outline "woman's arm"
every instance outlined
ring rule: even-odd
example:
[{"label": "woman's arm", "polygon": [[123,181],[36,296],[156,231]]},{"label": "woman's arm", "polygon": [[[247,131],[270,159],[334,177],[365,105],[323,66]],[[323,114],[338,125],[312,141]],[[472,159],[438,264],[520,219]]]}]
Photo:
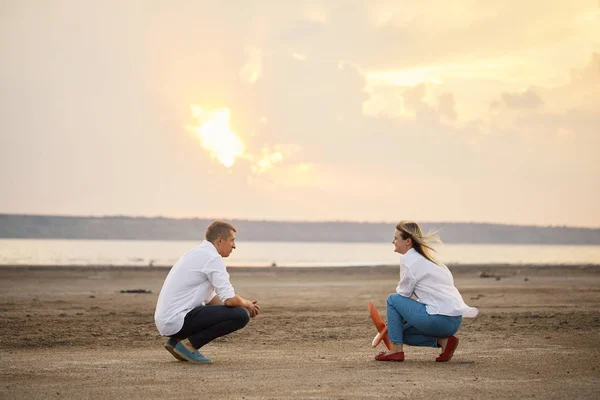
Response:
[{"label": "woman's arm", "polygon": [[395,291],[402,296],[409,298],[413,296],[416,283],[416,280],[410,268],[403,264],[401,264],[400,269],[400,280]]}]

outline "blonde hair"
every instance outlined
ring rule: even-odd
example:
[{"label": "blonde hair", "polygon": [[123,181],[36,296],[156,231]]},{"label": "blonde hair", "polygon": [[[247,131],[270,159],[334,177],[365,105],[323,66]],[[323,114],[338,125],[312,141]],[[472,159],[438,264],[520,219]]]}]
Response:
[{"label": "blonde hair", "polygon": [[412,238],[413,247],[416,251],[428,260],[440,266],[445,267],[435,256],[434,253],[436,252],[432,245],[436,243],[441,244],[442,242],[436,231],[429,232],[427,235],[423,235],[422,231],[417,223],[409,221],[401,221],[396,225],[396,229],[401,232],[402,239]]},{"label": "blonde hair", "polygon": [[213,221],[209,226],[206,231],[205,237],[207,241],[213,243],[220,237],[224,239],[228,239],[232,235],[232,231],[237,232],[236,228],[232,225],[226,222],[222,221]]}]

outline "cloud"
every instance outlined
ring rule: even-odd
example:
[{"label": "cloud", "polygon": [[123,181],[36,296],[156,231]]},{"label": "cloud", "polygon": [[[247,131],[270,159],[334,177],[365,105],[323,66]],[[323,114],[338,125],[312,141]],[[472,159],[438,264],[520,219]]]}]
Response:
[{"label": "cloud", "polygon": [[587,64],[581,68],[571,69],[568,80],[565,84],[554,87],[542,87],[530,88],[523,92],[511,93],[502,93],[499,97],[491,101],[490,118],[495,121],[504,120],[504,125],[509,124],[517,118],[523,121],[530,119],[534,116],[537,120],[548,118],[549,124],[555,122],[555,115],[571,115],[574,121],[578,115],[580,119],[585,115],[596,116],[600,107],[600,54],[594,52],[589,58]]},{"label": "cloud", "polygon": [[506,93],[502,94],[501,98],[504,105],[509,108],[514,109],[528,109],[540,107],[542,104],[542,100],[538,94],[532,89],[528,89],[527,91],[519,93]]},{"label": "cloud", "polygon": [[254,47],[247,47],[246,51],[248,58],[247,62],[243,65],[240,71],[240,75],[241,79],[247,83],[252,84],[256,82],[260,78],[262,71],[262,53],[261,49]]},{"label": "cloud", "polygon": [[366,12],[369,23],[374,29],[374,41],[381,48],[398,48],[402,50],[387,54],[380,52],[367,52],[368,58],[360,62],[376,69],[386,69],[393,66],[405,69],[416,66],[435,65],[452,61],[466,61],[487,59],[534,50],[542,51],[546,47],[560,46],[571,47],[578,43],[578,50],[590,50],[589,38],[600,33],[600,28],[597,23],[598,5],[586,0],[576,0],[568,2],[521,1],[513,0],[501,2],[476,2],[465,0],[453,2],[433,1],[413,3],[380,0],[369,2]]},{"label": "cloud", "polygon": [[594,52],[584,68],[575,68],[570,71],[568,84],[554,88],[549,88],[543,95],[548,98],[549,108],[555,112],[564,109],[580,109],[585,110],[590,113],[597,113],[600,108],[600,53]]},{"label": "cloud", "polygon": [[510,170],[519,176],[519,181],[525,183],[527,178],[531,184],[543,192],[553,186],[552,191],[558,191],[562,186],[566,191],[559,201],[579,204],[591,198],[600,200],[600,190],[596,183],[600,177],[600,167],[596,161],[596,149],[600,147],[600,136],[597,131],[600,124],[600,57],[594,53],[585,67],[571,70],[569,82],[556,87],[540,87],[535,89],[535,97],[529,94],[534,92],[530,90],[510,96],[505,93],[495,100],[495,105],[502,104],[508,106],[492,108],[485,124],[488,136],[478,136],[479,144],[487,148],[494,162],[502,163],[502,157],[496,157],[499,153],[508,155],[507,146],[511,145]]},{"label": "cloud", "polygon": [[438,97],[438,111],[441,117],[447,118],[453,121],[457,119],[457,113],[455,107],[454,95],[451,93],[444,93]]},{"label": "cloud", "polygon": [[381,118],[396,118],[407,121],[414,120],[429,121],[441,121],[445,124],[452,125],[457,119],[457,114],[454,97],[454,94],[450,92],[444,92],[436,96],[432,89],[432,85],[423,83],[413,86],[406,87],[394,86],[371,86],[367,85],[367,91],[369,98],[363,102],[362,110],[364,115],[368,117]]},{"label": "cloud", "polygon": [[[212,216],[235,212],[239,217],[386,220],[403,216],[423,220],[473,220],[507,222],[600,224],[600,216],[593,216],[600,199],[596,158],[600,79],[599,32],[596,3],[591,14],[589,2],[403,2],[324,1],[320,2],[252,2],[230,7],[219,3],[187,2],[177,7],[151,2],[142,10],[127,4],[115,15],[114,6],[104,2],[93,9],[75,1],[68,9],[45,4],[39,14],[24,6],[12,6],[0,25],[0,39],[5,60],[0,77],[3,116],[0,120],[2,135],[0,184],[11,194],[0,199],[1,210],[76,213],[86,212]],[[221,168],[183,128],[192,122],[188,107],[191,103],[210,109],[229,108],[231,129],[238,134],[251,154],[265,154],[264,163],[278,161],[271,169],[252,177],[252,161],[240,160],[229,169]],[[206,196],[206,187],[227,196]],[[269,157],[280,149],[283,159]]]}]

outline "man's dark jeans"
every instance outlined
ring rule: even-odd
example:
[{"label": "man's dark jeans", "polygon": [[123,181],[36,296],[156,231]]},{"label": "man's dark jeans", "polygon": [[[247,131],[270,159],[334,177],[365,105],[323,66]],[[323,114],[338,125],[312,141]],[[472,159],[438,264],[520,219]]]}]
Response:
[{"label": "man's dark jeans", "polygon": [[216,338],[229,334],[246,326],[249,321],[249,313],[244,307],[228,307],[224,305],[207,305],[194,308],[186,314],[182,329],[172,337],[181,340],[188,338],[193,346],[198,349]]}]

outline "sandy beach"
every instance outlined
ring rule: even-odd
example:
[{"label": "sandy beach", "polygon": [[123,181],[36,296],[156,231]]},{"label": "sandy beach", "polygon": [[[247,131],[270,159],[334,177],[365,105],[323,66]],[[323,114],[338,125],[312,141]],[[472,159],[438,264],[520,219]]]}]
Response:
[{"label": "sandy beach", "polygon": [[[450,363],[434,363],[439,349],[407,347],[405,363],[376,362],[373,358],[382,348],[374,349],[369,345],[376,332],[368,316],[367,303],[372,300],[384,316],[386,297],[396,289],[398,267],[348,268],[230,268],[232,283],[240,295],[260,302],[263,312],[244,329],[209,344],[202,351],[215,361],[209,366],[176,361],[165,349],[153,323],[153,313],[159,290],[169,269],[0,267],[0,399],[88,398],[117,399],[173,398],[262,399],[469,398],[473,399],[526,398],[598,398],[600,391],[600,266],[561,267],[549,266],[452,266],[456,283],[467,303],[481,309],[479,318],[465,321],[458,334],[461,343]],[[141,288],[152,293],[120,293]]]}]

